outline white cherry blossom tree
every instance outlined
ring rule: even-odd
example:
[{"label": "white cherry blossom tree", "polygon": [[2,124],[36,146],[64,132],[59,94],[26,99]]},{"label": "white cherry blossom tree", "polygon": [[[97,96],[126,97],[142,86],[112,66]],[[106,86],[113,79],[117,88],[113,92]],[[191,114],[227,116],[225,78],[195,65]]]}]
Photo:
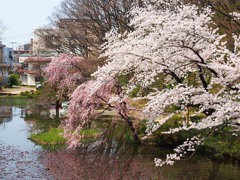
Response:
[{"label": "white cherry blossom tree", "polygon": [[[195,114],[204,113],[206,117],[197,122],[185,122],[178,128],[171,129],[164,133],[172,133],[184,130],[196,129],[200,130],[204,129],[215,130],[220,126],[224,124],[231,125],[237,124],[240,117],[239,89],[240,71],[239,45],[240,39],[237,35],[233,35],[235,42],[235,48],[234,52],[229,51],[225,46],[224,35],[218,34],[218,29],[214,29],[213,23],[211,20],[213,13],[209,7],[199,9],[196,5],[184,4],[179,1],[169,1],[165,3],[159,0],[154,3],[146,3],[146,7],[142,8],[136,7],[131,10],[130,15],[132,19],[130,23],[134,30],[130,33],[120,34],[113,30],[106,37],[107,42],[102,47],[104,52],[101,56],[108,57],[108,63],[104,66],[98,69],[94,74],[96,78],[96,90],[104,84],[107,79],[116,77],[120,75],[131,75],[127,90],[130,91],[134,86],[149,87],[155,82],[160,74],[165,74],[166,80],[165,84],[172,84],[171,88],[156,89],[146,97],[149,101],[143,112],[149,119],[147,133],[150,134],[161,126],[162,122],[156,124],[154,120],[162,115],[167,107],[171,105],[175,105],[180,107],[180,113],[184,113],[190,107],[195,107]],[[185,148],[177,148],[178,153],[168,156],[166,161],[155,159],[156,165],[173,164],[173,160],[180,160],[182,151],[192,151],[196,150],[192,146],[200,144],[203,138],[199,137],[194,137],[192,141],[188,139],[185,143]],[[194,86],[189,84],[187,80],[190,73],[198,74],[194,80],[199,84]],[[215,86],[219,87],[214,93],[213,90]],[[237,17],[240,12],[233,13]],[[169,118],[165,118],[164,122],[168,120]]]},{"label": "white cherry blossom tree", "polygon": [[[107,58],[107,63],[96,71],[93,75],[96,78],[90,82],[82,84],[74,91],[70,102],[69,115],[65,122],[65,136],[69,139],[70,147],[75,147],[80,145],[79,141],[81,138],[79,131],[90,122],[92,117],[96,114],[96,110],[102,102],[106,103],[109,107],[117,109],[118,113],[128,122],[129,118],[126,106],[129,93],[136,87],[148,88],[151,89],[145,97],[137,97],[148,99],[148,102],[143,110],[143,116],[149,119],[146,133],[151,134],[163,124],[168,121],[173,114],[166,114],[165,109],[170,106],[174,105],[179,107],[178,113],[184,114],[188,111],[190,107],[194,107],[194,114],[203,114],[206,116],[197,122],[191,122],[189,119],[180,123],[181,125],[177,128],[170,129],[163,133],[174,133],[180,131],[194,129],[199,130],[208,129],[210,133],[218,129],[218,127],[224,124],[231,126],[237,124],[240,117],[239,89],[240,71],[240,56],[239,51],[240,39],[237,35],[233,35],[235,42],[235,47],[233,52],[228,50],[225,45],[224,39],[224,35],[220,35],[211,20],[213,13],[209,7],[199,9],[196,5],[188,4],[184,4],[179,0],[170,0],[168,1],[156,0],[154,1],[146,1],[145,6],[141,7],[136,6],[129,13],[131,20],[129,25],[133,27],[134,31],[120,34],[114,29],[106,35],[106,43],[102,45],[102,58]],[[168,155],[166,160],[155,159],[156,165],[173,164],[175,160],[181,159],[183,154],[189,151],[195,151],[197,146],[203,142],[205,137],[197,136],[189,139],[181,145],[176,148],[174,154]],[[116,78],[125,74],[129,79],[128,84],[119,93],[116,84]],[[163,88],[156,88],[153,84],[158,82],[158,78],[163,75],[165,79],[160,83],[164,84]],[[189,82],[189,78],[191,74],[195,75],[193,80],[195,84]],[[154,119],[164,116],[164,118],[157,123]],[[232,12],[236,17],[237,21],[239,12]],[[133,128],[133,134],[136,133]]]}]

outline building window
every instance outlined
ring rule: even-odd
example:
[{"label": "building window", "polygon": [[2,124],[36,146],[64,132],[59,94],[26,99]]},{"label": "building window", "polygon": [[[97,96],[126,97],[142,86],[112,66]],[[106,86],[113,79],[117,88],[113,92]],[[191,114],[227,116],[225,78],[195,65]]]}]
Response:
[{"label": "building window", "polygon": [[40,82],[40,78],[41,80],[40,76],[35,76],[35,82]]},{"label": "building window", "polygon": [[22,82],[27,82],[27,76],[22,76]]}]

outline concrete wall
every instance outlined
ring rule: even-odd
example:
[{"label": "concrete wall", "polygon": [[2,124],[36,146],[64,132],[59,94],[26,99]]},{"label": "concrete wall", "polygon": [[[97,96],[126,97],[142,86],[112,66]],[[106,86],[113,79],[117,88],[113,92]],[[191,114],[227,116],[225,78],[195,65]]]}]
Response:
[{"label": "concrete wall", "polygon": [[27,76],[20,76],[20,80],[22,85],[28,85],[28,83]]},{"label": "concrete wall", "polygon": [[35,80],[35,75],[29,74],[27,74],[27,85],[31,86],[35,86],[36,85]]},{"label": "concrete wall", "polygon": [[30,57],[27,56],[19,56],[19,63],[24,63],[24,61],[28,58]]}]

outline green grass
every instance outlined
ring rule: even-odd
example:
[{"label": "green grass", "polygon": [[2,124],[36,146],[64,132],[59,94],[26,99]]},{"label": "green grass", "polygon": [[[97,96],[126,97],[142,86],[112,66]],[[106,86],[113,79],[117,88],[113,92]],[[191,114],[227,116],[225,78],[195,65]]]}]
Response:
[{"label": "green grass", "polygon": [[17,95],[10,95],[10,94],[6,96],[0,96],[0,105],[24,105],[33,104],[33,100],[25,96]]},{"label": "green grass", "polygon": [[56,128],[52,128],[47,132],[36,134],[32,134],[30,138],[31,140],[40,144],[45,144],[43,145],[52,144],[64,144],[66,141],[63,136],[62,133],[63,135],[63,129]]},{"label": "green grass", "polygon": [[96,129],[85,129],[81,131],[80,134],[84,136],[82,140],[81,138],[81,143],[85,144],[94,142],[98,140],[98,137],[97,136],[99,135],[100,131]]},{"label": "green grass", "polygon": [[98,133],[99,135],[99,131],[95,129],[84,129],[86,130],[82,130],[80,133],[80,134],[85,136],[88,137],[92,137],[97,135]]},{"label": "green grass", "polygon": [[[39,144],[46,145],[63,144],[66,142],[66,141],[63,136],[63,129],[57,128],[51,128],[48,132],[44,132],[36,134],[32,134],[30,137],[31,140]],[[95,129],[85,129],[87,130],[83,130],[79,133],[82,135],[84,135],[84,137],[82,141],[82,143],[87,143],[91,142],[96,141],[96,135],[100,134],[98,133],[100,132]]]}]

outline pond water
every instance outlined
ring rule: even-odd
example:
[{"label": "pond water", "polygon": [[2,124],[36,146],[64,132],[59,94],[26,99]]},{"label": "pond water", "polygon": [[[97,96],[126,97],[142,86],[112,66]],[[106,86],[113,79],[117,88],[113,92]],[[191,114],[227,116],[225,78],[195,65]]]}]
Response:
[{"label": "pond water", "polygon": [[5,114],[1,121],[3,122],[0,125],[0,142],[2,141],[6,144],[10,146],[17,146],[18,149],[26,151],[28,150],[37,149],[41,147],[36,145],[35,144],[27,139],[27,138],[30,134],[29,133],[31,128],[31,124],[29,124],[25,121],[24,120],[24,110],[19,108],[13,107],[1,107],[1,112],[4,111],[9,113],[9,117],[8,118]]},{"label": "pond water", "polygon": [[212,180],[216,179],[231,180],[240,179],[240,169],[239,165],[232,163],[217,162],[212,160],[207,157],[197,156],[189,160],[185,160],[177,162],[173,166],[155,167],[153,161],[154,157],[164,157],[169,150],[155,147],[137,146],[132,145],[123,147],[116,153],[104,153],[97,151],[90,152],[84,148],[74,151],[68,151],[64,148],[54,151],[44,150],[44,148],[35,144],[28,139],[30,133],[38,130],[34,120],[26,121],[24,109],[9,106],[7,107],[2,106],[0,109],[0,179],[61,179],[65,180],[72,179],[144,179],[178,179],[182,180],[197,179],[207,179]]}]

